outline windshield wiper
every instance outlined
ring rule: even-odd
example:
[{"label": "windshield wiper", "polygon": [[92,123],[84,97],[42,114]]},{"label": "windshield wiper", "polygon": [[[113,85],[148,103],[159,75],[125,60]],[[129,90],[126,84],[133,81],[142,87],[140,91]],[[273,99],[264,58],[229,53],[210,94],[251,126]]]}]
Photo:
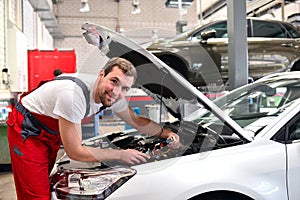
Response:
[{"label": "windshield wiper", "polygon": [[264,112],[260,113],[254,113],[238,115],[234,115],[230,116],[233,120],[248,119],[260,118],[265,117],[274,116],[278,116],[278,113],[273,113],[275,114],[268,115],[268,112]]}]

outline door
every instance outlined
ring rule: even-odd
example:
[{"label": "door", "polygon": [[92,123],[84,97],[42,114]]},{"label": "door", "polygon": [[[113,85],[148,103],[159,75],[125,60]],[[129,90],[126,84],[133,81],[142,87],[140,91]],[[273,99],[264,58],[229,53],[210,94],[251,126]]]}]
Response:
[{"label": "door", "polygon": [[299,45],[297,41],[294,36],[289,29],[279,22],[275,21],[259,20],[251,20],[248,26],[252,28],[249,33],[248,41],[249,63],[249,75],[256,79],[271,73],[286,71],[292,65],[295,59],[300,58]]},{"label": "door", "polygon": [[300,196],[300,192],[299,188],[300,182],[300,114],[299,112],[297,117],[296,117],[288,124],[287,129],[288,136],[287,153],[287,182],[289,199],[292,200],[298,200]]},{"label": "door", "polygon": [[[191,35],[190,41],[190,54],[192,66],[190,67],[193,69],[198,69],[202,76],[207,86],[208,85],[212,85],[216,84],[218,85],[226,83],[228,79],[228,43],[227,24],[227,20],[213,23],[199,30]],[[215,30],[215,38],[210,38],[206,40],[201,39],[201,34],[209,30]]]}]

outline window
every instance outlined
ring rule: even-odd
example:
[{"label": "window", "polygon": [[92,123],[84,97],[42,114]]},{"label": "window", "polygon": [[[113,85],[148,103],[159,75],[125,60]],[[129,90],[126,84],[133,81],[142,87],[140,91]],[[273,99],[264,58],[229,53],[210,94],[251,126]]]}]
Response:
[{"label": "window", "polygon": [[299,38],[300,36],[300,34],[296,28],[289,24],[284,23],[282,24],[288,32],[292,38]]},{"label": "window", "polygon": [[22,22],[22,14],[23,10],[22,6],[22,0],[9,0],[11,1],[7,1],[7,8],[8,19],[21,30],[23,29]]},{"label": "window", "polygon": [[199,39],[201,38],[201,33],[208,30],[215,30],[216,32],[216,38],[226,38],[228,37],[227,32],[227,21],[221,21],[223,22],[216,23],[206,27],[205,29],[202,29],[198,32],[196,33],[191,37]]},{"label": "window", "polygon": [[288,137],[289,135],[288,140],[290,141],[299,140],[300,138],[300,117],[298,117],[298,119],[291,124],[288,129]]},{"label": "window", "polygon": [[253,20],[253,37],[258,37],[277,38],[288,38],[289,36],[289,34],[283,26],[279,23],[265,21]]},{"label": "window", "polygon": [[293,118],[290,122],[279,130],[271,139],[278,142],[283,143],[287,143],[287,144],[291,143],[296,140],[300,140],[300,114],[297,115],[297,116]]}]

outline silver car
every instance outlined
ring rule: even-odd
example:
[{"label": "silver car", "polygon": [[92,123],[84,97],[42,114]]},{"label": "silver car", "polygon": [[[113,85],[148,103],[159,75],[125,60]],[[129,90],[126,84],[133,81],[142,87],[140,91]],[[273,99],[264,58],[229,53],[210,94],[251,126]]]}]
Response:
[{"label": "silver car", "polygon": [[65,155],[58,161],[50,176],[52,191],[52,199],[95,199],[150,200],[157,199],[180,200],[230,200],[234,199],[245,200],[298,200],[300,195],[299,187],[300,181],[300,72],[289,72],[271,75],[228,93],[212,102],[178,73],[145,50],[122,36],[104,27],[92,24],[84,24],[85,36],[89,43],[96,45],[102,54],[96,54],[107,61],[107,57],[118,56],[124,57],[132,61],[138,70],[138,78],[135,86],[143,90],[155,101],[159,108],[157,120],[165,127],[177,133],[181,137],[179,149],[175,151],[168,148],[168,141],[144,135],[134,129],[122,130],[104,134],[85,140],[83,145],[101,148],[136,149],[152,156],[148,163],[132,166],[125,165],[119,162],[83,163],[72,160]]},{"label": "silver car", "polygon": [[[171,39],[159,40],[144,46],[151,52],[171,67],[180,73],[195,86],[220,85],[224,85],[228,80],[228,44],[227,19],[223,20],[217,20],[202,26],[198,26],[179,35]],[[300,52],[299,47],[300,35],[299,28],[292,24],[286,22],[274,20],[264,20],[257,18],[247,18],[248,65],[250,78],[255,80],[272,73],[287,71],[295,71],[300,70]]]}]

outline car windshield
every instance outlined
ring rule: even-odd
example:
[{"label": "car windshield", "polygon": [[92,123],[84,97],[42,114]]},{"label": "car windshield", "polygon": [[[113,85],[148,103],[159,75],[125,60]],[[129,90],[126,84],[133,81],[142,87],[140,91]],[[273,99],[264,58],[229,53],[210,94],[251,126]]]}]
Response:
[{"label": "car windshield", "polygon": [[[236,90],[230,93],[225,96],[215,100],[214,103],[219,106],[222,110],[243,128],[244,128],[259,120],[262,127],[266,126],[269,120],[261,120],[264,119],[269,119],[277,116],[281,113],[295,100],[300,97],[300,84],[298,78],[292,79],[288,79],[276,79],[257,82]],[[211,123],[217,119],[207,111],[199,110],[189,116],[190,119],[194,118],[195,122],[197,120],[199,124]]]}]

